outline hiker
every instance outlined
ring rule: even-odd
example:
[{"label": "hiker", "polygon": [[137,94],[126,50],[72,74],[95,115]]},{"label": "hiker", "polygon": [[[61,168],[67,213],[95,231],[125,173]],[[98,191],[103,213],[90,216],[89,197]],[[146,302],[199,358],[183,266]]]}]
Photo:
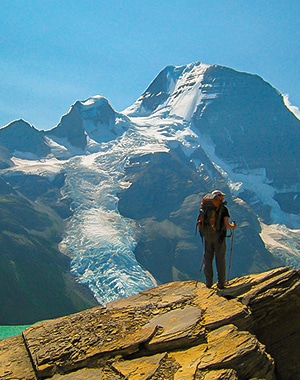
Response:
[{"label": "hiker", "polygon": [[217,286],[220,289],[224,289],[225,285],[226,259],[225,261],[226,249],[226,230],[234,230],[236,227],[236,222],[229,222],[230,215],[228,209],[225,204],[224,199],[226,195],[219,190],[214,190],[210,195],[215,202],[219,202],[220,205],[216,213],[215,217],[218,221],[213,226],[209,225],[201,234],[203,239],[204,249],[204,272],[206,280],[206,287],[210,289],[213,284],[213,260],[215,255],[216,261],[216,266],[218,279]]}]

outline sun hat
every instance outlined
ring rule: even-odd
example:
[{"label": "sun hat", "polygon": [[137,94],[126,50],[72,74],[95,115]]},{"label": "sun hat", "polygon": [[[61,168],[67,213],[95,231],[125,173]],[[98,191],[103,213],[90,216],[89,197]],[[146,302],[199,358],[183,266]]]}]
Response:
[{"label": "sun hat", "polygon": [[212,193],[212,194],[214,197],[219,195],[226,196],[226,194],[219,190],[214,190]]}]

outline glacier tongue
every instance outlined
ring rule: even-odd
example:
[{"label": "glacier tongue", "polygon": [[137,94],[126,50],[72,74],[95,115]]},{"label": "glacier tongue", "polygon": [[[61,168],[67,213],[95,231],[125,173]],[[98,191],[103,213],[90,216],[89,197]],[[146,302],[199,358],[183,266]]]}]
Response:
[{"label": "glacier tongue", "polygon": [[[135,235],[138,227],[134,221],[120,215],[118,211],[118,201],[117,194],[124,185],[124,169],[130,158],[134,153],[136,148],[140,151],[147,148],[151,142],[148,137],[144,137],[135,130],[126,132],[122,137],[108,143],[98,143],[98,152],[85,156],[77,156],[70,160],[64,167],[67,177],[64,191],[73,201],[74,212],[66,227],[66,233],[60,248],[71,257],[71,273],[77,277],[79,282],[88,286],[98,301],[103,304],[118,298],[128,296],[150,287],[155,286],[156,282],[149,272],[143,269],[135,259],[134,251],[136,244],[136,239]],[[155,148],[159,149],[157,142],[152,141],[156,143]],[[161,149],[165,149],[162,143]]]},{"label": "glacier tongue", "polygon": [[183,149],[188,156],[198,145],[197,137],[182,120],[165,118],[162,125],[160,118],[135,118],[130,127],[120,137],[108,142],[97,142],[90,139],[88,151],[93,153],[82,156],[77,156],[70,159],[64,164],[66,179],[63,191],[73,202],[72,206],[74,211],[66,226],[65,235],[60,245],[60,249],[71,257],[71,273],[77,278],[79,282],[88,286],[98,301],[103,304],[119,298],[129,296],[156,285],[156,281],[150,273],[142,268],[135,258],[134,252],[137,242],[137,235],[139,227],[135,221],[124,217],[118,212],[118,192],[131,185],[125,180],[125,169],[130,163],[132,157],[137,157],[156,152],[169,152],[169,145],[176,142],[182,145]]}]

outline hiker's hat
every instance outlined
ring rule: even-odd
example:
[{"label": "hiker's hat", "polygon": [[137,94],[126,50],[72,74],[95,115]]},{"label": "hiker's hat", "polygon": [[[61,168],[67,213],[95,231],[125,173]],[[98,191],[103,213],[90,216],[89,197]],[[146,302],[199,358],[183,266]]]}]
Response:
[{"label": "hiker's hat", "polygon": [[220,195],[225,196],[226,196],[226,194],[219,190],[214,190],[212,193],[213,196],[215,197]]}]

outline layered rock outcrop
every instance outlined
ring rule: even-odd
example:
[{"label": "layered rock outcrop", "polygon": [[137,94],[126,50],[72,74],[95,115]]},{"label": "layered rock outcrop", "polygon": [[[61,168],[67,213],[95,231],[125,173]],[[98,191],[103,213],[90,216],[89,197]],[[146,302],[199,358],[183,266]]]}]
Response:
[{"label": "layered rock outcrop", "polygon": [[300,317],[300,271],[287,268],[279,268],[261,274],[251,275],[231,280],[225,290],[208,289],[201,283],[193,281],[184,281],[165,284],[142,292],[134,296],[109,303],[104,307],[97,307],[64,317],[39,323],[25,330],[22,335],[6,339],[0,342],[0,379],[90,379],[154,379],[206,379],[300,379]]}]

